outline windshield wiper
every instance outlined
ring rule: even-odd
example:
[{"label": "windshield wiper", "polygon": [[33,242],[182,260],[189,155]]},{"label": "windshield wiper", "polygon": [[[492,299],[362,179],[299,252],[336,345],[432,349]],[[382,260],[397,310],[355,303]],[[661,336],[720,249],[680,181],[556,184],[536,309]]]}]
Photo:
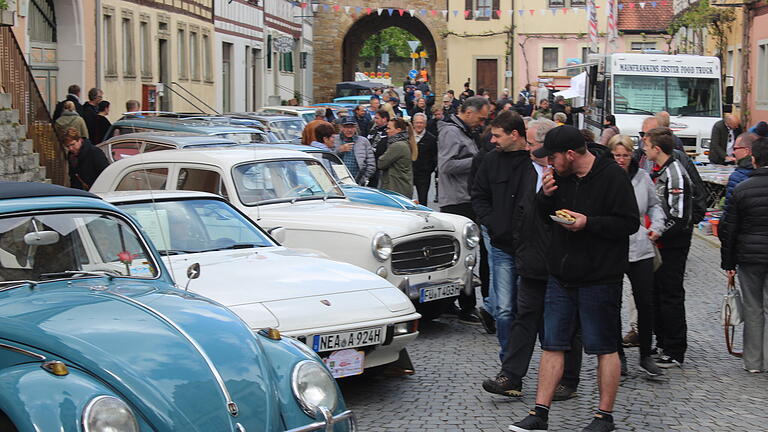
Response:
[{"label": "windshield wiper", "polygon": [[236,243],[238,244],[233,244],[229,246],[209,249],[198,251],[195,253],[200,253],[216,251],[226,250],[247,249],[261,247],[267,247],[263,245],[254,244],[250,243]]},{"label": "windshield wiper", "polygon": [[52,278],[74,276],[78,275],[95,276],[107,276],[111,280],[116,276],[122,275],[116,272],[103,270],[93,271],[69,270],[61,272],[44,273],[39,276],[45,278]]},{"label": "windshield wiper", "polygon": [[10,287],[0,288],[0,291],[3,291],[16,288],[26,284],[33,288],[37,286],[38,282],[29,280],[14,280],[10,281],[0,281],[0,285],[15,285]]},{"label": "windshield wiper", "polygon": [[196,253],[196,251],[183,250],[173,249],[165,249],[161,250],[157,251],[162,255],[175,255],[192,253]]},{"label": "windshield wiper", "polygon": [[708,117],[715,117],[719,116],[715,113],[714,114],[712,109],[702,109],[704,110],[700,110],[689,112],[684,112],[686,113],[678,112],[677,117],[689,116],[695,114],[704,113],[708,113],[713,114]]},{"label": "windshield wiper", "polygon": [[655,115],[655,113],[644,109],[635,108],[631,107],[627,107],[619,108],[617,107],[616,109],[630,110],[634,111],[639,112],[650,115]]}]

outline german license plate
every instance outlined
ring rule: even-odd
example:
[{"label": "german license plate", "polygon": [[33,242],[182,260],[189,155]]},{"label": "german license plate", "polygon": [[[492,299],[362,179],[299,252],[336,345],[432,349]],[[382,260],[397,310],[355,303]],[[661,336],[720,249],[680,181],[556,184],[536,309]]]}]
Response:
[{"label": "german license plate", "polygon": [[419,302],[423,303],[440,299],[457,296],[461,289],[461,283],[448,283],[450,284],[439,285],[420,289],[420,295]]},{"label": "german license plate", "polygon": [[345,332],[317,335],[313,337],[312,349],[316,352],[333,351],[356,347],[382,344],[384,337],[384,332],[382,327],[354,330]]}]

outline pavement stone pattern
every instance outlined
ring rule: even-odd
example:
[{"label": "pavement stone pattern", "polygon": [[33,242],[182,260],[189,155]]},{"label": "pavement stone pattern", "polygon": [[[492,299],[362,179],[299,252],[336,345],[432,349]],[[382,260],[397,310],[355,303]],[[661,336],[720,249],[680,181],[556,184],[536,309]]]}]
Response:
[{"label": "pavement stone pattern", "polygon": [[[751,374],[743,370],[743,361],[727,354],[723,331],[719,323],[720,307],[726,284],[726,277],[719,267],[720,257],[716,241],[694,236],[686,272],[688,339],[689,347],[683,369],[669,369],[664,382],[652,382],[642,378],[637,365],[639,360],[637,348],[626,349],[631,376],[622,379],[614,414],[618,431],[679,431],[683,432],[768,431],[768,413],[765,408],[768,397],[768,374]],[[451,315],[421,326],[419,338],[408,349],[416,369],[416,375],[394,378],[372,373],[342,380],[340,384],[348,405],[356,414],[360,431],[506,431],[509,424],[522,418],[534,404],[538,364],[540,351],[537,346],[523,389],[525,395],[519,400],[485,393],[481,386],[482,379],[494,376],[499,370],[498,343],[495,335],[486,334],[480,326],[462,325]],[[585,355],[577,398],[552,404],[549,431],[579,431],[590,422],[597,405],[596,357]],[[741,334],[737,331],[737,340],[740,348]]]}]

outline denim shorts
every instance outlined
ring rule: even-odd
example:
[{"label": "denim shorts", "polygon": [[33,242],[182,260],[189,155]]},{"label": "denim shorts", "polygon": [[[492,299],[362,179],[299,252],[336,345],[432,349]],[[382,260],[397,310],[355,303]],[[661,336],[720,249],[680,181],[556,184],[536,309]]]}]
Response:
[{"label": "denim shorts", "polygon": [[584,350],[587,354],[599,355],[617,352],[620,337],[617,333],[618,324],[620,319],[621,297],[621,284],[584,286],[576,288],[565,288],[554,278],[550,277],[545,297],[544,324],[541,346],[544,351],[567,351],[571,349],[571,342],[574,332],[581,327]]}]

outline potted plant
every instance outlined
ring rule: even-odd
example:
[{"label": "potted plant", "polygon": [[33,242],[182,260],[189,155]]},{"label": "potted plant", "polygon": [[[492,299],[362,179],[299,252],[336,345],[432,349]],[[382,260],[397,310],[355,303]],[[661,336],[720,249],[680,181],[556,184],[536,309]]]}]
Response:
[{"label": "potted plant", "polygon": [[10,5],[8,4],[8,0],[0,0],[0,26],[13,26],[15,23],[14,16],[15,18],[15,12],[11,10],[8,10]]}]

